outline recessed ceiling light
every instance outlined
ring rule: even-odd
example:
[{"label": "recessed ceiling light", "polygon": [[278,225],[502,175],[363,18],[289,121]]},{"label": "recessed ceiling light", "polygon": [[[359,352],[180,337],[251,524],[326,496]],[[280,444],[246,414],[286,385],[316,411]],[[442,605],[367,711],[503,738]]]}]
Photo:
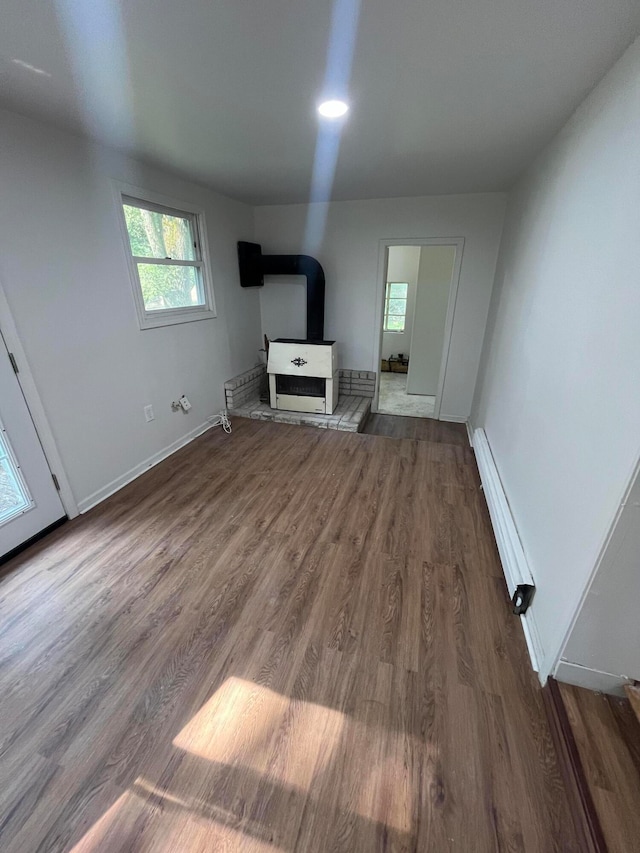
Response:
[{"label": "recessed ceiling light", "polygon": [[318,107],[318,111],[321,116],[328,118],[338,118],[344,115],[348,112],[349,108],[348,104],[340,100],[329,100],[321,103]]}]

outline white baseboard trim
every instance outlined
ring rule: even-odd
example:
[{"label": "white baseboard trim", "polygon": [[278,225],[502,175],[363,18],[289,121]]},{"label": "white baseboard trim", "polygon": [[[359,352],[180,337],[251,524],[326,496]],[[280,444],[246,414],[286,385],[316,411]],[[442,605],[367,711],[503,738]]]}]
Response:
[{"label": "white baseboard trim", "polygon": [[212,427],[211,422],[205,422],[160,451],[148,458],[95,492],[78,502],[78,509],[81,514],[86,512],[122,488],[152,467],[156,465],[186,445]]},{"label": "white baseboard trim", "polygon": [[466,423],[467,419],[467,416],[451,415],[447,415],[441,413],[439,417],[440,422],[441,421],[455,423]]},{"label": "white baseboard trim", "polygon": [[544,659],[544,653],[536,621],[534,612],[530,606],[526,614],[520,616],[522,626],[533,670],[538,674],[540,682],[544,687],[548,676],[542,672],[541,663]]},{"label": "white baseboard trim", "polygon": [[554,676],[556,680],[595,691],[624,697],[624,685],[630,683],[630,679],[625,677],[592,669],[569,661],[562,660],[558,663]]},{"label": "white baseboard trim", "polygon": [[466,422],[466,426],[469,444],[473,448],[473,435],[474,429],[472,424],[469,418]]},{"label": "white baseboard trim", "polygon": [[[484,429],[476,429],[473,433],[473,446],[504,574],[510,596],[515,592],[517,585],[521,583],[534,584],[533,580],[512,513]],[[535,599],[525,615],[520,617],[532,665],[536,672],[540,672],[540,665],[544,658],[543,649],[535,620],[534,609]]]}]

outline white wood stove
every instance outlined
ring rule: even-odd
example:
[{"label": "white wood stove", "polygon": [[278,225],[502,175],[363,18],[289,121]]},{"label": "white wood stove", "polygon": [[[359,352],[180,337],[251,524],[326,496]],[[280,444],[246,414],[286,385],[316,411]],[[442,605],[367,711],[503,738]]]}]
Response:
[{"label": "white wood stove", "polygon": [[339,382],[337,344],[333,341],[313,341],[281,338],[270,342],[267,369],[269,375],[270,397],[270,406],[275,409],[322,414],[332,414],[338,403]]}]

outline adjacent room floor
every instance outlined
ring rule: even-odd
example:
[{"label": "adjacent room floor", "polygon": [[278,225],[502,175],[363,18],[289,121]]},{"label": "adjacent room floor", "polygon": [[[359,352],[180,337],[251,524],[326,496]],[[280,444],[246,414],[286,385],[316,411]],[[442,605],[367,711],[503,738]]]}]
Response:
[{"label": "adjacent room floor", "polygon": [[381,372],[380,377],[380,384],[378,410],[382,413],[417,417],[432,418],[434,414],[435,396],[408,394],[406,390],[407,374],[391,372]]},{"label": "adjacent room floor", "polygon": [[[213,429],[95,508],[15,559],[0,585],[0,848],[6,853],[33,851],[181,851],[303,851],[359,853],[390,851],[493,853],[497,850],[577,852],[573,826],[535,676],[530,668],[519,621],[512,616],[465,427],[434,422],[420,441],[236,419],[232,436]],[[375,420],[371,430],[393,431],[388,420]]]},{"label": "adjacent room floor", "polygon": [[607,848],[609,853],[628,853],[640,847],[640,726],[628,700],[602,694],[566,684],[559,684],[560,693],[564,702],[586,779]]}]

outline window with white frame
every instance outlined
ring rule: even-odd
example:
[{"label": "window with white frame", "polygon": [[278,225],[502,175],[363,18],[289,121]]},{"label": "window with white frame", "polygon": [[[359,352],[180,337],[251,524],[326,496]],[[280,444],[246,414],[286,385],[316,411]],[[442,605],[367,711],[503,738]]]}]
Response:
[{"label": "window with white frame", "polygon": [[386,286],[384,320],[384,332],[404,332],[405,328],[407,307],[408,289],[408,283],[404,282],[387,282]]},{"label": "window with white frame", "polygon": [[128,239],[134,295],[141,329],[211,318],[215,316],[211,279],[202,238],[204,227],[203,215],[197,211],[159,204],[146,198],[121,193],[121,200],[124,225]]}]

